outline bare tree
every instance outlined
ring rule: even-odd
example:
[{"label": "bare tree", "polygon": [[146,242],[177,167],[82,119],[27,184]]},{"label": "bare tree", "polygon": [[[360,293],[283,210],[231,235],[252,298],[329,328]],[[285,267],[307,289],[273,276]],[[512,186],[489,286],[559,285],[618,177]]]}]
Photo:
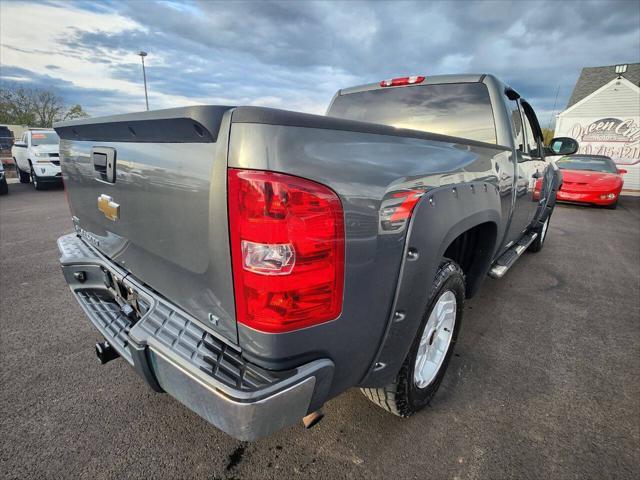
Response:
[{"label": "bare tree", "polygon": [[35,127],[51,127],[54,122],[61,120],[88,117],[79,104],[67,108],[60,96],[56,95],[53,91],[44,89],[32,89],[14,86],[0,88],[0,123],[28,125]]},{"label": "bare tree", "polygon": [[543,137],[543,141],[544,145],[550,145],[552,138],[553,140],[554,134],[554,130],[553,130],[549,128],[542,128]]},{"label": "bare tree", "polygon": [[15,124],[34,125],[36,121],[36,117],[34,109],[32,96],[28,90],[21,87],[16,89],[4,88],[0,88],[0,123]]},{"label": "bare tree", "polygon": [[33,92],[34,103],[34,107],[36,115],[36,121],[38,125],[47,127],[52,126],[54,121],[62,116],[64,109],[64,105],[62,99],[49,90],[38,90]]},{"label": "bare tree", "polygon": [[89,116],[82,108],[80,104],[76,104],[67,110],[61,120],[70,120],[82,118],[85,118]]}]

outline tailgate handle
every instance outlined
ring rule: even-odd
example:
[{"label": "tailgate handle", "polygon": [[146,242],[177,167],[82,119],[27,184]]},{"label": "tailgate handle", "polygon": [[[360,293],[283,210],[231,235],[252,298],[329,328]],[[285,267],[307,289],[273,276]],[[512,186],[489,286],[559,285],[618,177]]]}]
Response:
[{"label": "tailgate handle", "polygon": [[92,147],[92,160],[97,179],[115,184],[116,176],[116,149],[109,147]]}]

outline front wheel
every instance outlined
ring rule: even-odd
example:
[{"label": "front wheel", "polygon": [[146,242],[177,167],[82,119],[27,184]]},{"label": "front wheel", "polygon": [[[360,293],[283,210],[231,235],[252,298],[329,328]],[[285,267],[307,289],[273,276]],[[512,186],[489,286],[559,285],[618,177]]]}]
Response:
[{"label": "front wheel", "polygon": [[426,307],[426,312],[412,346],[395,380],[390,384],[382,388],[362,388],[364,395],[377,405],[396,415],[404,417],[410,416],[428,405],[438,389],[445,373],[456,342],[461,323],[465,288],[465,278],[461,269],[454,261],[446,261],[441,264],[431,289],[432,295]]},{"label": "front wheel", "polygon": [[17,163],[14,158],[16,172],[20,182],[21,183],[25,184],[30,182],[30,177],[29,173],[25,172],[22,171],[19,167]]},{"label": "front wheel", "polygon": [[36,191],[37,190],[42,190],[43,186],[42,182],[39,181],[37,175],[32,166],[31,171],[31,180]]}]

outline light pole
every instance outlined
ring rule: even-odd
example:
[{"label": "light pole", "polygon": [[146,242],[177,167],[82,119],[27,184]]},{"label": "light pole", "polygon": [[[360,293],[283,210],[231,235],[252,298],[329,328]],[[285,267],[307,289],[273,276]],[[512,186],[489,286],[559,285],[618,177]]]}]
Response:
[{"label": "light pole", "polygon": [[147,52],[143,51],[141,51],[137,54],[141,57],[142,63],[143,76],[144,84],[145,95],[146,107],[147,111],[149,111],[149,106],[147,88],[146,75],[144,59],[147,55]]}]

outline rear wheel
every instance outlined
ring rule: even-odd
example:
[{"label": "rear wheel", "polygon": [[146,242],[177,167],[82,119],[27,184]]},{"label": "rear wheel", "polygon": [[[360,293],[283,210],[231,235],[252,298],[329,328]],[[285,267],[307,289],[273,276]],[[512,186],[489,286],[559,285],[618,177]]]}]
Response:
[{"label": "rear wheel", "polygon": [[396,379],[390,384],[382,388],[362,388],[364,395],[377,405],[398,416],[407,417],[427,406],[438,389],[445,373],[456,342],[461,322],[465,288],[465,280],[463,272],[455,262],[447,261],[440,266],[431,290],[433,293],[426,307],[426,312],[417,335]]},{"label": "rear wheel", "polygon": [[6,195],[8,192],[8,187],[6,177],[3,177],[0,181],[0,195]]},{"label": "rear wheel", "polygon": [[30,177],[29,173],[23,172],[19,167],[17,163],[14,158],[16,172],[19,179],[20,183],[29,183],[30,181]]}]

